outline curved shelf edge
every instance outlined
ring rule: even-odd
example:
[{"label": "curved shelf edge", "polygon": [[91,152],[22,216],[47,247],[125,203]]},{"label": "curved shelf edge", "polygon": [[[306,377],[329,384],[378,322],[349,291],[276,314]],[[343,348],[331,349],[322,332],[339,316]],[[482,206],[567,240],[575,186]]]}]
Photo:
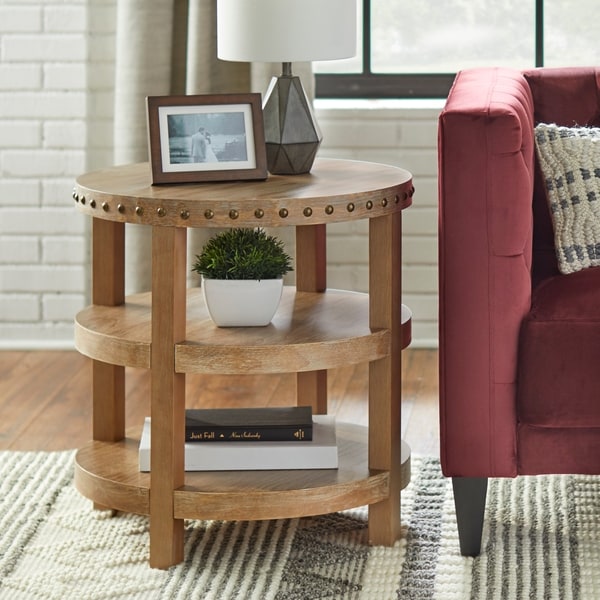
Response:
[{"label": "curved shelf edge", "polygon": [[[187,292],[188,316],[186,340],[175,345],[175,370],[181,373],[230,374],[301,372],[328,369],[381,359],[389,354],[391,343],[390,332],[386,330],[371,330],[368,326],[369,296],[364,294],[342,290],[328,290],[324,293],[299,292],[286,285],[278,312],[269,326],[257,328],[217,328],[210,319],[199,288],[192,288]],[[79,312],[75,319],[75,346],[84,356],[110,364],[149,369],[151,361],[151,293],[143,293],[127,297],[123,304],[115,306],[91,305]],[[409,309],[402,305],[402,329],[403,349],[410,343],[411,314]]]},{"label": "curved shelf edge", "polygon": [[[208,318],[199,289],[188,290],[188,302],[190,306],[188,328],[189,339],[175,346],[175,370],[180,373],[229,374],[301,372],[334,368],[377,360],[388,355],[391,341],[389,331],[355,327],[350,335],[335,337],[331,331],[344,331],[345,326],[368,318],[368,295],[331,289],[324,294],[299,293],[286,286],[284,290],[284,305],[272,324],[264,328],[216,328]],[[116,306],[89,306],[78,313],[75,319],[75,345],[78,351],[92,359],[115,365],[149,369],[151,360],[151,293],[129,296],[124,304]],[[402,350],[411,344],[412,313],[406,305],[401,306]],[[306,338],[297,338],[286,344],[286,333],[308,323]],[[311,321],[310,312],[313,306],[319,307],[320,315]],[[323,339],[317,339],[321,331],[329,332]],[[350,316],[340,316],[347,309]]]},{"label": "curved shelf edge", "polygon": [[270,374],[292,372],[303,372],[329,369],[381,359],[388,355],[391,337],[389,331],[381,330],[360,338],[349,338],[345,340],[323,342],[239,347],[235,352],[231,347],[209,346],[188,342],[177,344],[175,352],[175,371],[181,373],[226,374]]},{"label": "curved shelf edge", "polygon": [[[329,470],[262,471],[185,472],[185,486],[174,491],[174,517],[192,519],[253,520],[300,517],[329,513],[386,500],[389,494],[389,472],[371,472],[367,465],[368,428],[339,422],[336,426],[339,448],[339,468]],[[118,443],[92,441],[77,452],[75,460],[75,485],[81,494],[100,505],[122,511],[146,515],[150,513],[150,474],[139,472],[138,452],[139,440],[130,435]],[[403,443],[402,466],[400,472],[402,489],[408,485],[410,478],[410,449]]]},{"label": "curved shelf edge", "polygon": [[389,473],[382,472],[351,483],[303,489],[280,491],[261,491],[257,493],[241,493],[235,500],[235,516],[231,517],[231,511],[228,507],[231,503],[230,494],[202,492],[190,486],[174,491],[174,510],[175,518],[184,518],[218,520],[262,520],[304,517],[331,513],[359,506],[375,503],[387,499],[389,487]]},{"label": "curved shelf edge", "polygon": [[[75,458],[74,475],[75,488],[85,497],[104,507],[131,513],[146,515],[150,515],[150,479],[148,475],[132,469],[131,461],[123,463],[115,462],[116,457],[128,457],[133,453],[137,455],[139,440],[128,437],[119,442],[108,442],[92,441],[77,451]],[[123,469],[116,472],[116,468]]]},{"label": "curved shelf edge", "polygon": [[80,353],[93,359],[115,365],[149,369],[151,353],[151,307],[150,302],[143,302],[144,294],[127,297],[125,304],[114,306],[91,305],[85,308],[76,315],[74,328],[75,346]]}]

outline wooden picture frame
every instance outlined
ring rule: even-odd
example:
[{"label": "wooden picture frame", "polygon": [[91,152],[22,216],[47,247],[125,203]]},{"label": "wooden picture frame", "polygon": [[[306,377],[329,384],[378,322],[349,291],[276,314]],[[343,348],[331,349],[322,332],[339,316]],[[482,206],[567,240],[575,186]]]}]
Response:
[{"label": "wooden picture frame", "polygon": [[256,93],[238,94],[172,96],[147,96],[148,134],[152,184],[240,180],[267,179],[266,153],[261,95]]}]

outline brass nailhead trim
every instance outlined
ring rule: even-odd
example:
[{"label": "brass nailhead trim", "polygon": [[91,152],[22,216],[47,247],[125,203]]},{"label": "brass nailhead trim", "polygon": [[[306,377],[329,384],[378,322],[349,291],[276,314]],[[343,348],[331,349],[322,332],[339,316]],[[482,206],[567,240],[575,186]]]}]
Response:
[{"label": "brass nailhead trim", "polygon": [[[85,206],[86,200],[85,195],[79,196],[74,188],[72,194],[74,200]],[[414,195],[415,188],[411,186],[410,190],[403,192],[402,197],[405,200]],[[254,216],[259,219],[263,218],[265,214],[264,209],[258,208],[254,210]],[[204,213],[205,219],[213,219],[216,213],[211,209],[207,209]],[[190,218],[190,212],[186,209],[181,209],[180,216],[184,221]],[[306,218],[313,216],[313,210],[310,206],[303,209],[303,214]],[[239,218],[239,210],[232,209],[229,213],[230,219],[235,220]],[[278,213],[281,218],[287,218],[290,211],[286,208],[281,208]],[[139,205],[135,207],[135,214],[140,217],[144,215],[144,208]],[[158,207],[157,211],[158,217],[164,217],[168,211],[163,207]],[[327,205],[324,210],[327,215],[332,215],[334,212],[334,205]],[[110,212],[110,204],[106,201],[101,204],[103,211]],[[348,212],[354,212],[356,207],[354,203],[348,203],[346,208]],[[119,213],[124,214],[126,210],[125,204],[118,204],[117,209]],[[372,210],[374,206],[373,201],[368,200],[365,205],[368,210]],[[381,201],[381,207],[388,207],[388,199],[384,197]],[[92,209],[96,207],[96,200],[90,200],[89,205]],[[395,205],[400,202],[400,195],[395,195],[394,200]]]}]

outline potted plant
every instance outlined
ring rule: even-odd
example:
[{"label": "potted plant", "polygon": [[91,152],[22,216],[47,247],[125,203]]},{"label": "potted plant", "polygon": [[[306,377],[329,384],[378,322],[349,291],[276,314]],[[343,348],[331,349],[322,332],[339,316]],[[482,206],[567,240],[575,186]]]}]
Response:
[{"label": "potted plant", "polygon": [[223,231],[210,239],[197,257],[192,270],[202,275],[202,288],[207,307],[212,320],[219,326],[263,326],[269,324],[274,315],[281,299],[283,285],[283,275],[292,270],[290,257],[285,253],[282,241],[266,233],[263,229],[236,228]]}]

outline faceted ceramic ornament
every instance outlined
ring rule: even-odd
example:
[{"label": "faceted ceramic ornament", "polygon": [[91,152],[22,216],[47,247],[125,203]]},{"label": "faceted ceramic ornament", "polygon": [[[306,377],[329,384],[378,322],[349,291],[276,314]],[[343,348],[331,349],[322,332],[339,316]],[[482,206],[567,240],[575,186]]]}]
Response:
[{"label": "faceted ceramic ornament", "polygon": [[273,174],[290,175],[305,173],[310,171],[322,139],[322,135],[314,117],[310,103],[301,84],[299,77],[283,75],[272,80],[263,109],[268,170]]}]

